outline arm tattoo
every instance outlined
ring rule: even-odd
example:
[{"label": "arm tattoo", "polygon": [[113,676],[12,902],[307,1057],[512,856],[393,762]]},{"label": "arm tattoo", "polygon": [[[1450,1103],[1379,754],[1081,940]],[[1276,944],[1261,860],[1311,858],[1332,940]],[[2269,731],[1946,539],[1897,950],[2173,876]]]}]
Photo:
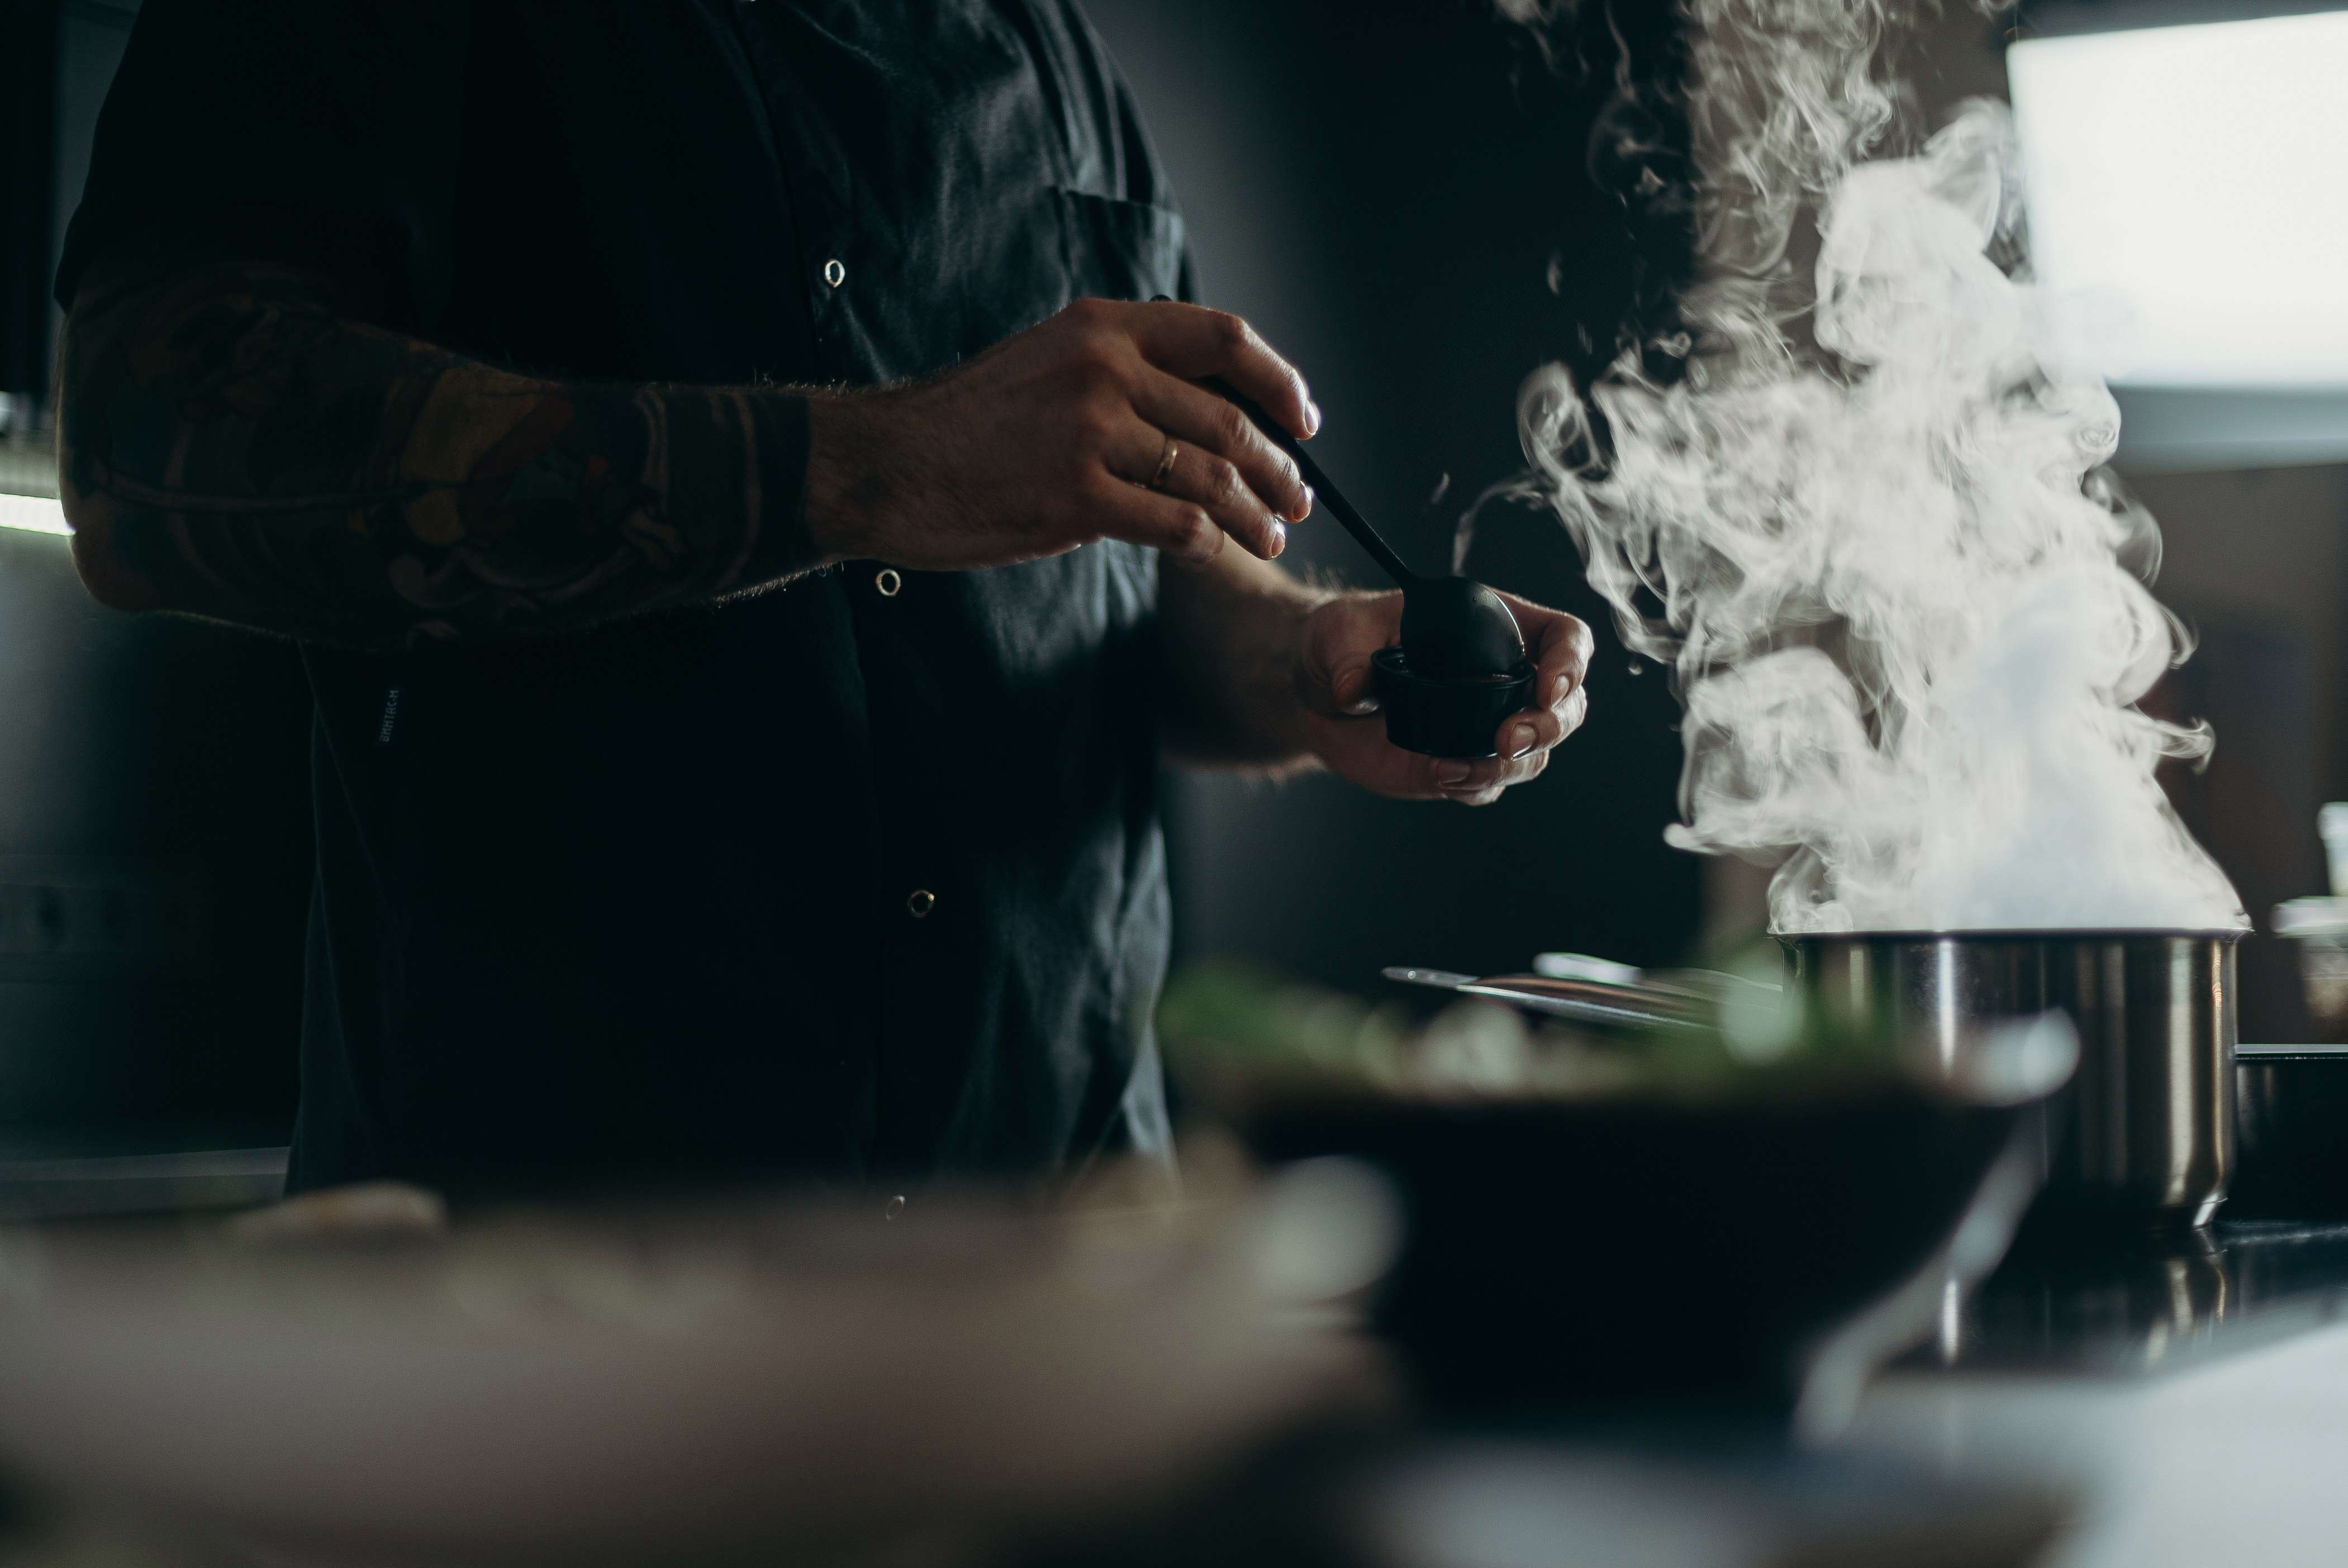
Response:
[{"label": "arm tattoo", "polygon": [[64,361],[60,472],[85,568],[116,602],[181,610],[306,639],[364,648],[576,629],[649,610],[698,602],[773,583],[816,564],[801,516],[807,440],[804,400],[784,390],[572,384],[511,374],[335,314],[315,282],[276,268],[228,265],[113,291],[86,287],[71,318]]}]

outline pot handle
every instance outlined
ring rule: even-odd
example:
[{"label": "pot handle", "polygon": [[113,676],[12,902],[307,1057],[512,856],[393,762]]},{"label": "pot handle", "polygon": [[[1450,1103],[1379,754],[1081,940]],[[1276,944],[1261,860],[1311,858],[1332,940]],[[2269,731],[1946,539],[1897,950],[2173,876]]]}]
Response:
[{"label": "pot handle", "polygon": [[1584,979],[1521,974],[1479,978],[1450,971],[1410,967],[1390,967],[1382,971],[1385,979],[1502,1002],[1520,1010],[1602,1027],[1710,1030],[1717,1027],[1718,995],[1689,987],[1653,981],[1628,984]]}]

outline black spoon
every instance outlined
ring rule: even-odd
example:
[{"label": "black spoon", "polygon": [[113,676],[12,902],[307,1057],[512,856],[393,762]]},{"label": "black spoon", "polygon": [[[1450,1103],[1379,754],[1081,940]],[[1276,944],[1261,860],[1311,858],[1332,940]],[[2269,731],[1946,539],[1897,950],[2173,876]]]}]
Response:
[{"label": "black spoon", "polygon": [[1498,725],[1525,704],[1534,678],[1520,629],[1506,603],[1487,586],[1456,575],[1430,576],[1412,569],[1353,506],[1300,443],[1257,405],[1217,378],[1203,384],[1233,403],[1277,446],[1289,455],[1315,497],[1404,591],[1400,646],[1383,649],[1373,658],[1373,671],[1390,743],[1407,750],[1445,758],[1494,757]]},{"label": "black spoon", "polygon": [[1489,587],[1456,575],[1428,576],[1411,568],[1344,497],[1302,444],[1256,404],[1218,379],[1210,378],[1204,384],[1236,405],[1295,463],[1305,482],[1353,537],[1403,590],[1402,645],[1414,672],[1435,680],[1503,675],[1525,661],[1526,651],[1520,630],[1505,602]]}]

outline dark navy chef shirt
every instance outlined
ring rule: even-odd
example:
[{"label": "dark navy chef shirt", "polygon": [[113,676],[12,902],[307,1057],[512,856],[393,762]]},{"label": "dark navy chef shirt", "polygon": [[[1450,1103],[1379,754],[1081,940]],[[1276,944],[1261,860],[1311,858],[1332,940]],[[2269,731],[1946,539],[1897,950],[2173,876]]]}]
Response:
[{"label": "dark navy chef shirt", "polygon": [[[896,1187],[940,1174],[1054,1173],[1111,1148],[1164,1149],[1162,1094],[1148,1023],[1165,966],[1168,908],[1154,791],[1154,556],[1111,542],[1034,565],[969,573],[893,573],[860,561],[734,604],[616,623],[592,633],[387,656],[305,649],[314,696],[317,849],[294,1189],[392,1176],[481,1196],[647,1181],[810,1180]],[[57,290],[103,251],[294,261],[349,282],[390,326],[520,370],[624,382],[867,384],[939,370],[1089,295],[1188,294],[1182,230],[1130,102],[1099,41],[1068,0],[148,0],[108,106]]]}]

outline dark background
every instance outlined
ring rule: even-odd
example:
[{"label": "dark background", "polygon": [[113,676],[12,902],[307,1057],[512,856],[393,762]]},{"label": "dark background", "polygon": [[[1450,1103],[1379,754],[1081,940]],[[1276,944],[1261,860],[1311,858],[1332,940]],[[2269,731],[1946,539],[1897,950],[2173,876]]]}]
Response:
[{"label": "dark background", "polygon": [[[1625,206],[1588,157],[1597,97],[1581,71],[1550,72],[1483,0],[1089,0],[1142,103],[1189,216],[1208,298],[1247,314],[1307,370],[1328,420],[1317,453],[1354,499],[1434,564],[1475,495],[1518,469],[1513,403],[1522,375],[1543,360],[1600,361],[1631,303],[1687,261],[1670,228]],[[79,592],[60,538],[0,530],[0,1141],[17,1147],[78,1128],[139,1125],[142,1139],[211,1142],[283,1125],[291,1107],[309,840],[306,696],[288,647],[193,622],[107,612]],[[1498,971],[1552,948],[1662,963],[1752,931],[1761,919],[1756,875],[1666,850],[1679,760],[1675,706],[1660,671],[1639,671],[1613,641],[1558,525],[1505,506],[1486,513],[1470,572],[1581,614],[1601,630],[1590,723],[1540,782],[1484,810],[1376,801],[1328,781],[1178,780],[1171,805],[1181,954],[1231,956],[1365,994],[1392,962]],[[2348,649],[2336,609],[2348,580],[2348,469],[2132,475],[2168,532],[2162,593],[2205,633],[2205,650],[2167,699],[2218,724],[2218,763],[2179,788],[2188,815],[2261,919],[2274,899],[2322,889],[2314,804],[2348,793],[2348,726],[2337,723]],[[48,349],[45,272],[82,179],[90,128],[134,8],[124,0],[14,0],[0,15],[11,143],[0,166],[0,390],[21,394]],[[2001,86],[1995,30],[1956,5],[1920,48],[1926,108]],[[2244,1038],[2308,1037],[2284,945],[2258,937],[2245,954]],[[1298,529],[1292,559],[1351,582],[1371,583],[1366,563],[1330,523]],[[1618,0],[1616,21],[1649,61],[1669,47],[1672,9],[1653,0]],[[40,56],[55,61],[46,148],[26,91]],[[1585,65],[1604,79],[1608,35],[1584,28]]]},{"label": "dark background", "polygon": [[[248,1144],[282,1141],[293,1112],[303,931],[310,869],[307,690],[291,645],[180,618],[127,616],[101,608],[79,589],[62,538],[0,528],[0,1148]],[[135,0],[13,0],[0,10],[0,97],[17,90],[0,109],[11,133],[0,221],[0,393],[14,394],[15,440],[0,441],[0,481],[38,473],[56,314],[47,294],[64,221],[79,198],[97,116],[136,13]]]}]

